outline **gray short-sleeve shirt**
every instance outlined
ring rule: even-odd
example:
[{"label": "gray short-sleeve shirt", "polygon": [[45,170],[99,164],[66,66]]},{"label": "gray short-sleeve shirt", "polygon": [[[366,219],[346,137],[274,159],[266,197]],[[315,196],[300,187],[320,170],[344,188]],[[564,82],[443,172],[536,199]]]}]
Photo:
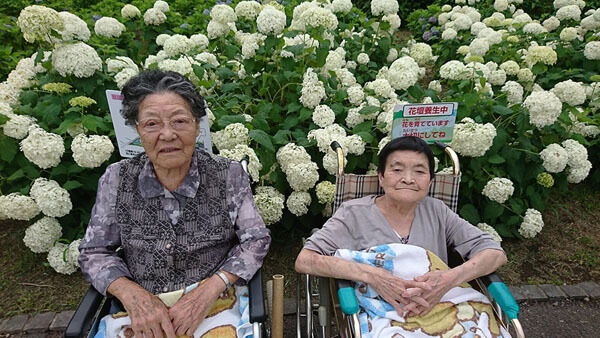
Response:
[{"label": "gray short-sleeve shirt", "polygon": [[[327,222],[324,226],[310,237],[303,248],[315,251],[323,255],[331,256],[338,249],[362,250],[374,246],[401,242],[399,237],[375,203],[376,195],[371,195],[345,202]],[[429,250],[448,263],[447,247],[453,248],[466,259],[485,249],[494,249],[503,251],[500,245],[493,240],[492,236],[467,222],[451,210],[440,200],[426,196],[417,206],[409,236],[408,243]]]}]

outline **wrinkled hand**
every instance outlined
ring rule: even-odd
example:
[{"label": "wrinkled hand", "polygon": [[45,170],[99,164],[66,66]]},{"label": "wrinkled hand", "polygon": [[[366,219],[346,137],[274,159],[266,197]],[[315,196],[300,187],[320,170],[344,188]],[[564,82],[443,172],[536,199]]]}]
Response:
[{"label": "wrinkled hand", "polygon": [[129,295],[122,300],[122,302],[131,320],[131,326],[136,337],[147,338],[163,338],[165,332],[168,338],[175,338],[174,330],[170,319],[168,310],[162,301],[156,296],[140,287],[135,287],[128,290]]},{"label": "wrinkled hand", "polygon": [[423,298],[413,294],[411,298],[402,295],[409,290],[416,288],[420,290],[427,290],[430,286],[424,282],[418,281],[405,280],[395,276],[388,271],[381,268],[378,273],[373,276],[373,280],[370,284],[384,300],[394,307],[398,314],[403,314],[405,310],[399,304],[407,305],[413,302],[424,307],[429,307],[429,303]]},{"label": "wrinkled hand", "polygon": [[[403,310],[408,311],[408,315],[426,315],[435,305],[439,304],[441,299],[454,285],[455,274],[450,270],[440,271],[442,270],[436,270],[414,278],[414,282],[419,282],[428,287],[425,288],[417,287],[407,290],[402,293],[402,297],[410,299],[410,303],[405,306]],[[427,305],[422,302],[424,300]]]},{"label": "wrinkled hand", "polygon": [[192,337],[196,329],[205,318],[213,304],[216,302],[221,292],[219,285],[207,280],[206,282],[199,285],[192,291],[182,296],[169,311],[173,327],[177,336],[185,335]]}]

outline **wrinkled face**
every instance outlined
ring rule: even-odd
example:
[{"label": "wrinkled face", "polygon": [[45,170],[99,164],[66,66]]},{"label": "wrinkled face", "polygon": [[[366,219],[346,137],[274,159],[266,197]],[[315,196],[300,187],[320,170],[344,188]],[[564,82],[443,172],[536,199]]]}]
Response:
[{"label": "wrinkled face", "polygon": [[379,182],[387,197],[396,202],[414,204],[423,199],[427,194],[429,190],[430,181],[429,164],[426,154],[408,150],[399,150],[391,153],[387,159],[384,176],[379,172]]},{"label": "wrinkled face", "polygon": [[148,95],[139,105],[138,119],[136,128],[146,153],[156,168],[165,169],[173,169],[189,165],[193,154],[196,139],[199,133],[198,123],[193,117],[190,106],[184,98],[177,94],[171,92]]}]

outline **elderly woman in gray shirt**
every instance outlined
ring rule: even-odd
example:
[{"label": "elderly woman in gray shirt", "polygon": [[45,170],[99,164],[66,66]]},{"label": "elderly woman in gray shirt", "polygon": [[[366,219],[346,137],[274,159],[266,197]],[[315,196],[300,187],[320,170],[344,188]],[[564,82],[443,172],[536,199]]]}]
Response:
[{"label": "elderly woman in gray shirt", "polygon": [[[431,180],[434,176],[434,156],[428,145],[418,137],[409,136],[393,139],[380,152],[378,169],[379,183],[385,194],[381,196],[369,196],[345,202],[323,227],[307,240],[296,261],[296,270],[301,273],[359,281],[369,284],[400,314],[425,315],[436,305],[447,291],[462,283],[493,272],[507,261],[504,251],[489,235],[468,223],[453,212],[441,201],[427,196]],[[431,251],[447,263],[447,246],[453,247],[468,260],[463,264],[450,270],[429,272],[412,280],[406,280],[396,277],[385,269],[355,262],[346,261],[332,256],[337,249],[360,250],[389,243],[401,243],[415,245]]]},{"label": "elderly woman in gray shirt", "polygon": [[[222,157],[212,155],[195,146],[199,130],[198,120],[206,114],[203,100],[190,80],[177,73],[154,70],[141,73],[127,82],[123,89],[123,114],[128,124],[135,126],[146,153],[110,165],[99,181],[96,203],[85,236],[80,245],[81,254],[79,260],[83,273],[100,293],[109,292],[120,300],[130,316],[135,335],[139,337],[163,337],[163,331],[169,337],[193,334],[221,293],[234,283],[248,281],[262,264],[270,243],[270,235],[255,206],[247,176],[239,163]],[[182,297],[168,310],[155,294],[178,290],[204,279],[202,284]],[[123,258],[115,250],[122,246]]]}]

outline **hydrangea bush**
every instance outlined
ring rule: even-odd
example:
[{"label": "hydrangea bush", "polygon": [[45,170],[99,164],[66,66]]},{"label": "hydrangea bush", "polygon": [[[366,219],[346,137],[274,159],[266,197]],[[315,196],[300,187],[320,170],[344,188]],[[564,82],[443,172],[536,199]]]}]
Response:
[{"label": "hydrangea bush", "polygon": [[[277,240],[297,240],[331,214],[337,158],[329,146],[334,139],[343,146],[346,172],[375,172],[378,152],[389,141],[395,105],[411,102],[460,102],[452,147],[459,153],[463,172],[459,215],[495,236],[531,238],[544,228],[541,214],[550,191],[583,181],[593,168],[591,147],[597,147],[600,87],[599,44],[600,12],[575,1],[578,11],[559,2],[552,12],[539,17],[518,9],[521,1],[458,1],[437,6],[427,26],[440,32],[427,39],[402,41],[396,33],[402,23],[397,0],[371,0],[368,17],[348,0],[322,1],[261,4],[252,0],[218,4],[206,8],[191,22],[181,24],[182,11],[163,1],[146,1],[106,10],[104,20],[95,19],[93,24],[82,21],[74,14],[37,6],[26,7],[17,20],[26,40],[41,47],[36,53],[21,60],[0,87],[0,217],[31,221],[24,241],[34,252],[48,252],[49,265],[63,274],[76,270],[77,240],[83,235],[95,197],[98,178],[108,164],[119,159],[104,90],[117,89],[143,69],[173,70],[188,76],[206,98],[215,154],[238,160],[248,154],[250,175],[258,209]],[[435,149],[441,172],[448,172],[449,160]]]}]

